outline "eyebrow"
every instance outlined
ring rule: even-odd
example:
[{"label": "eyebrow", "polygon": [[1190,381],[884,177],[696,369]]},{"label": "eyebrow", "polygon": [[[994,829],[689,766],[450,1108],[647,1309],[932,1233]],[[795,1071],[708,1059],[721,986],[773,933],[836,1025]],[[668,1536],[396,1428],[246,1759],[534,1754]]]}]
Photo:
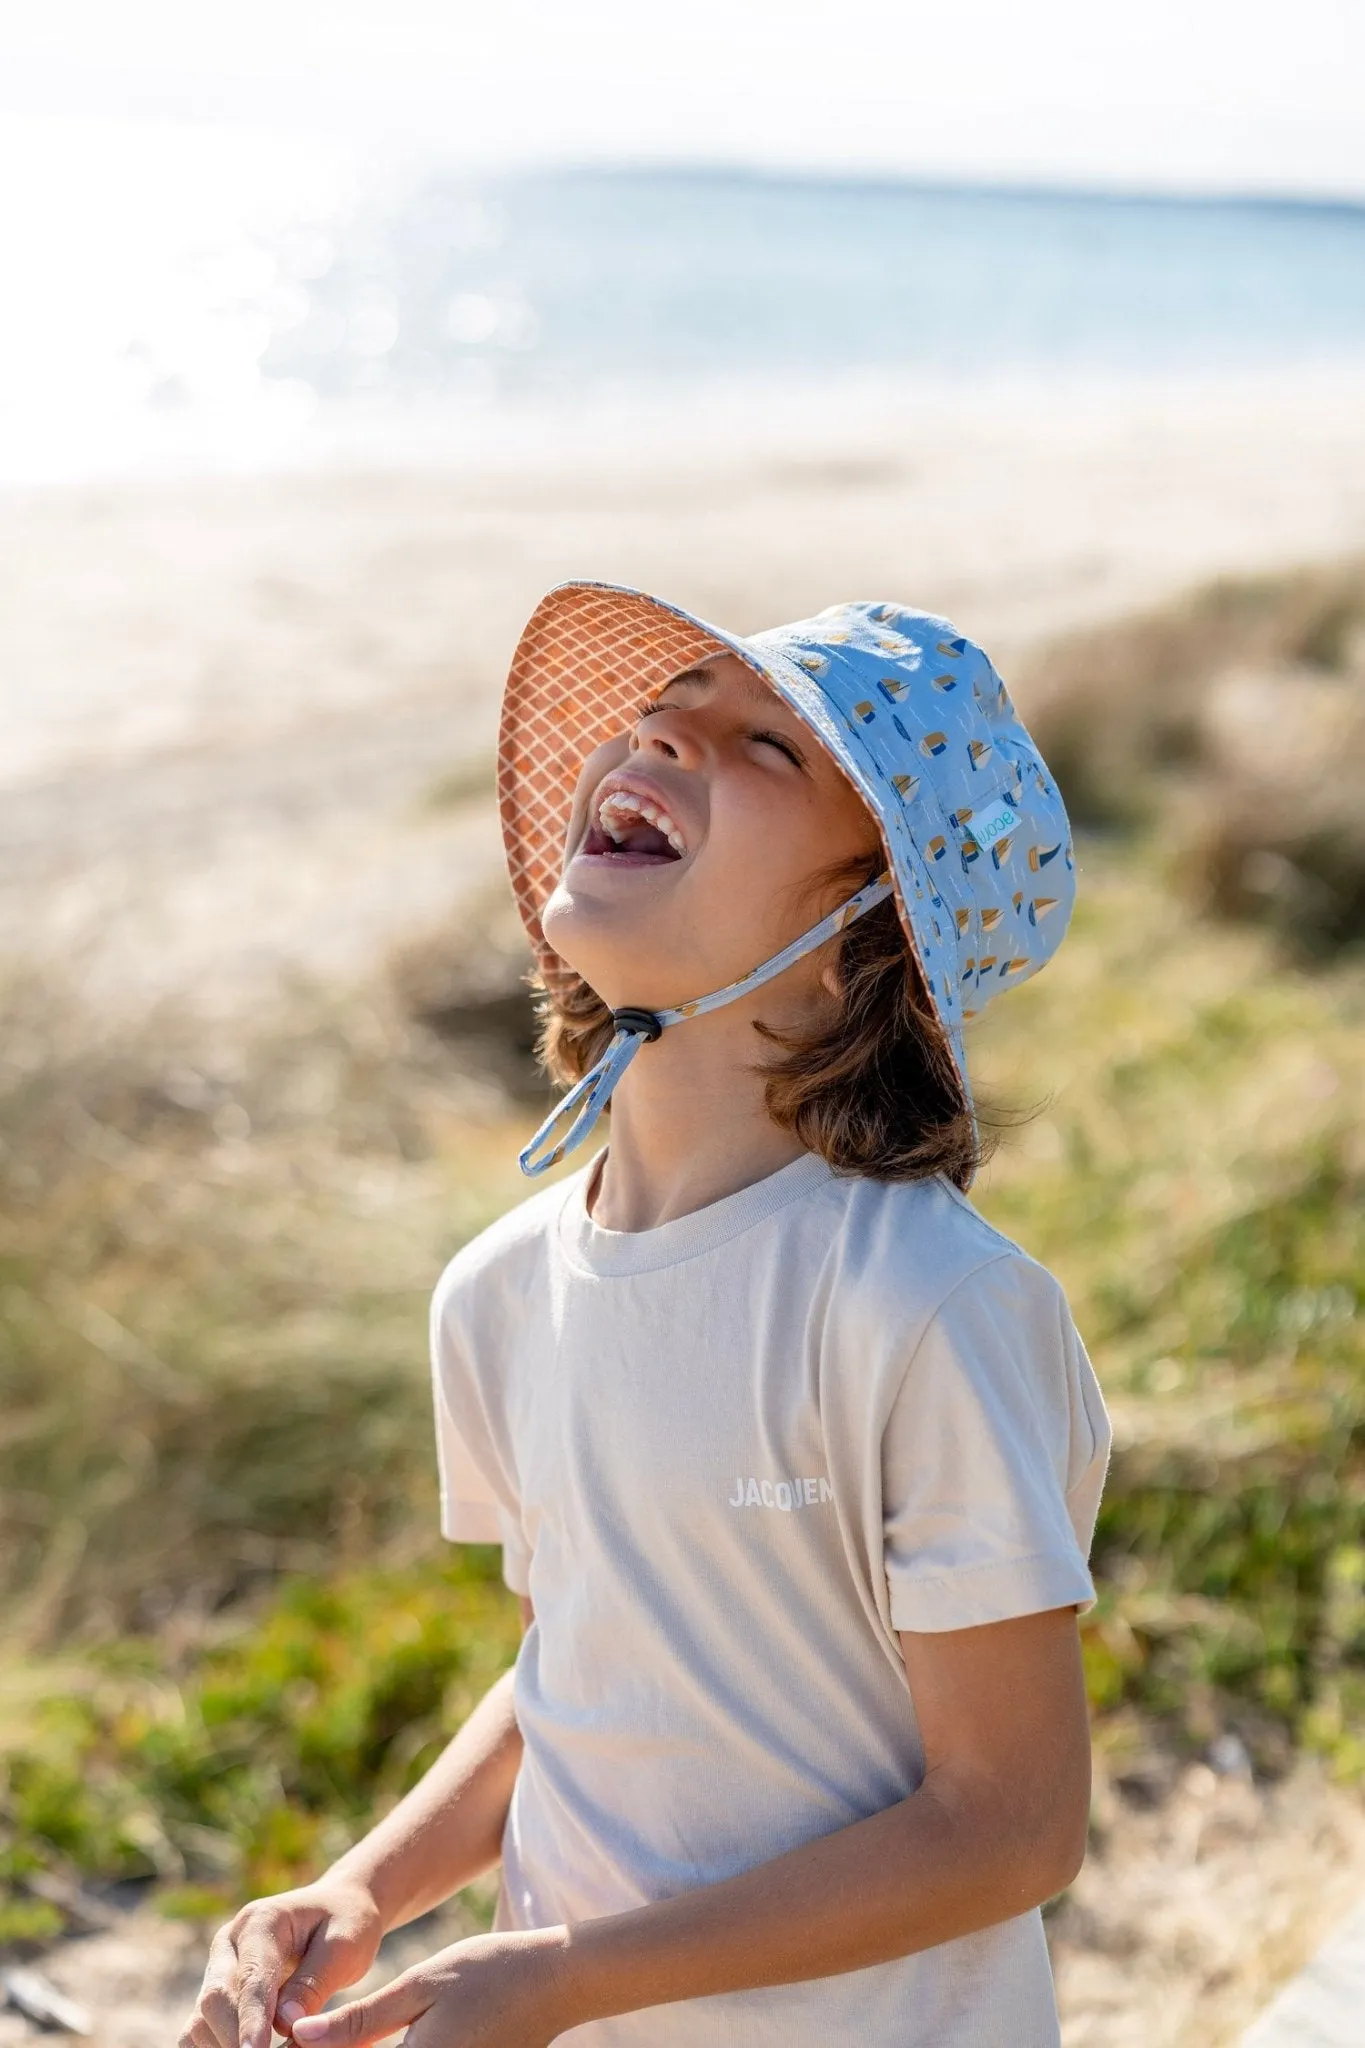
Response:
[{"label": "eyebrow", "polygon": [[681,672],[667,679],[659,688],[656,694],[661,695],[672,688],[685,686],[712,689],[715,684],[715,676],[703,667],[695,667]]},{"label": "eyebrow", "polygon": [[[701,665],[685,670],[670,678],[660,686],[655,696],[661,696],[667,691],[677,687],[689,687],[707,690],[715,688],[716,677],[706,666]],[[756,698],[771,702],[774,693],[745,663],[744,668],[747,691]]]}]

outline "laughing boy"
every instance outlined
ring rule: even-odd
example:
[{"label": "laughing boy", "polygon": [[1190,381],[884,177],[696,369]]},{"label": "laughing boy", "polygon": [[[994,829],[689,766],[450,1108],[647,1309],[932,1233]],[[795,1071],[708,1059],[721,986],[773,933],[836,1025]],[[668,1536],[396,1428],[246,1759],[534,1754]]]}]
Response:
[{"label": "laughing boy", "polygon": [[[852,603],[746,640],[636,591],[578,582],[549,593],[518,644],[505,699],[499,788],[512,879],[543,976],[545,1062],[570,1090],[522,1157],[535,1174],[583,1143],[610,1101],[610,1142],[466,1246],[440,1279],[431,1326],[444,1533],[455,1541],[497,1541],[526,1625],[518,1658],[416,1789],[315,1884],[248,1906],[219,1934],[184,2048],[268,2048],[271,2018],[299,2044],[374,2042],[401,2029],[421,2048],[1055,2048],[1059,2029],[1039,1907],[1077,1873],[1086,1840],[1090,1749],[1075,1618],[1095,1597],[1086,1561],[1110,1445],[1104,1404],[1060,1285],[966,1199],[987,1148],[969,1092],[962,1026],[988,999],[1042,967],[1065,931],[1076,883],[1067,819],[1058,792],[986,654],[945,621],[895,604]],[[494,1931],[445,1949],[373,1995],[318,2011],[369,1967],[383,1931],[413,1919],[501,1860]]]}]

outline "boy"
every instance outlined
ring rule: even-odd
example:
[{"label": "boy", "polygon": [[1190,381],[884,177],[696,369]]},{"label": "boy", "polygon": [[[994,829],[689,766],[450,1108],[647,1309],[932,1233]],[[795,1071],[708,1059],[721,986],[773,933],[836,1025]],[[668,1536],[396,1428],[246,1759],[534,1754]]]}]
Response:
[{"label": "boy", "polygon": [[[499,781],[510,868],[544,978],[547,1063],[574,1086],[522,1157],[535,1173],[581,1143],[612,1096],[610,1146],[465,1247],[437,1287],[431,1327],[445,1534],[498,1542],[526,1624],[519,1657],[419,1786],[315,1885],[246,1907],[218,1937],[186,2048],[267,2048],[271,2017],[300,2044],[375,2041],[407,2025],[410,2048],[777,2048],[1048,2048],[1059,2035],[1039,1908],[1077,1872],[1086,1836],[1090,1751],[1075,1616],[1094,1600],[1086,1559],[1110,1443],[1103,1402],[1059,1285],[964,1199],[984,1151],[967,1084],[961,1025],[993,993],[1044,964],[1069,917],[1075,876],[1062,802],[992,666],[946,622],[893,605],[853,605],[744,641],[637,592],[575,583],[542,601],[515,654],[504,712]],[[377,1993],[324,2015],[316,2008],[366,1971],[381,1937],[502,1858],[495,1932],[448,1948]]]}]

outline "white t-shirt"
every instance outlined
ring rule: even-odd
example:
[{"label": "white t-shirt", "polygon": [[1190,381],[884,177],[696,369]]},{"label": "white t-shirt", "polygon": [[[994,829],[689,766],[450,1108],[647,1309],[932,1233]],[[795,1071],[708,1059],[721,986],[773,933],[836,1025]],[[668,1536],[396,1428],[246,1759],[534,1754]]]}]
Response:
[{"label": "white t-shirt", "polygon": [[[436,1288],[431,1330],[444,1533],[453,1540],[501,1542],[507,1583],[533,1597],[536,1618],[518,1653],[514,1698],[525,1747],[505,1830],[498,1927],[523,1928],[598,1917],[720,1880],[907,1797],[922,1779],[923,1754],[895,1631],[955,1629],[1094,1598],[1086,1561],[1111,1440],[1102,1397],[1058,1281],[988,1223],[945,1178],[893,1185],[839,1175],[809,1153],[756,1185],[650,1231],[622,1234],[595,1225],[584,1201],[592,1166],[526,1201],[458,1253]],[[829,1978],[663,2006],[585,2025],[561,2037],[578,2048],[1047,2048],[1059,2032],[1041,1918],[1036,1911],[892,1962]]]}]

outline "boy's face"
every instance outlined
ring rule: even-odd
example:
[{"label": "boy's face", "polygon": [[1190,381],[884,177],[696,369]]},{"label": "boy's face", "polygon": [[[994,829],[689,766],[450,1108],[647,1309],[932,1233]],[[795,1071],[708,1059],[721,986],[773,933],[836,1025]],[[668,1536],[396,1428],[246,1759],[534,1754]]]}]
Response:
[{"label": "boy's face", "polygon": [[562,877],[543,914],[549,944],[612,1006],[670,1007],[727,985],[780,949],[852,892],[849,883],[811,884],[835,864],[878,856],[879,838],[869,812],[801,719],[738,658],[726,654],[677,676],[643,707],[631,731],[596,750],[583,764],[570,821]]}]

